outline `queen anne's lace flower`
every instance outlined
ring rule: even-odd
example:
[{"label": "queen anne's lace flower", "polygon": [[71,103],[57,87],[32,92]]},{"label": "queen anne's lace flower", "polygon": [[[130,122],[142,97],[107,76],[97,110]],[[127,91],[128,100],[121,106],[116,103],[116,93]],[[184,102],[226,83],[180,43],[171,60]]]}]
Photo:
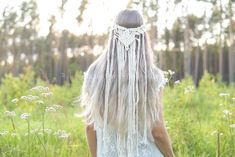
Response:
[{"label": "queen anne's lace flower", "polygon": [[235,124],[228,125],[231,127],[229,128],[235,128]]},{"label": "queen anne's lace flower", "polygon": [[24,113],[20,115],[20,118],[24,120],[28,120],[31,115],[30,113]]},{"label": "queen anne's lace flower", "polygon": [[5,111],[5,115],[8,117],[15,117],[16,115],[17,114],[13,111]]},{"label": "queen anne's lace flower", "polygon": [[34,87],[30,90],[33,91],[44,92],[48,92],[49,91],[49,87],[39,86],[35,86],[37,87]]},{"label": "queen anne's lace flower", "polygon": [[231,94],[229,93],[220,93],[219,96],[224,97],[229,96]]},{"label": "queen anne's lace flower", "polygon": [[6,136],[8,133],[8,131],[1,131],[0,134],[0,136]]},{"label": "queen anne's lace flower", "polygon": [[12,99],[12,103],[16,103],[20,100],[16,98],[14,99]]},{"label": "queen anne's lace flower", "polygon": [[53,95],[53,93],[51,92],[44,92],[46,93],[41,93],[41,96],[44,97],[49,97]]},{"label": "queen anne's lace flower", "polygon": [[64,139],[66,139],[70,137],[70,133],[69,133],[64,130],[59,130],[55,132],[54,135],[55,135],[59,138]]},{"label": "queen anne's lace flower", "polygon": [[56,112],[56,109],[55,108],[50,106],[51,107],[46,107],[46,110],[44,111],[49,112]]}]

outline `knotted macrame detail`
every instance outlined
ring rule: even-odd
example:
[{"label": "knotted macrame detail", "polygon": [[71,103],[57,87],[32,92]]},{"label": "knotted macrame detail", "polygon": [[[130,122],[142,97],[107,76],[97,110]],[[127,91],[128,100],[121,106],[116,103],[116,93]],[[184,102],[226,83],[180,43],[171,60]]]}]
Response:
[{"label": "knotted macrame detail", "polygon": [[135,28],[126,28],[118,25],[114,25],[113,29],[115,32],[115,34],[118,39],[124,46],[127,51],[129,49],[131,44],[137,39],[136,36],[138,36],[140,34],[144,34],[145,30],[145,28],[143,24],[141,27]]}]

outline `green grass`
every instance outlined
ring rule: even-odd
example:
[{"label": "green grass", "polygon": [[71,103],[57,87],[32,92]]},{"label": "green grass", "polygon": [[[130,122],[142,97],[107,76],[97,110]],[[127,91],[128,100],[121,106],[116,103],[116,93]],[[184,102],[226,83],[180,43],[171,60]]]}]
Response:
[{"label": "green grass", "polygon": [[[73,80],[73,85],[65,85],[61,87],[56,85],[50,85],[42,81],[33,82],[33,72],[29,69],[26,74],[19,77],[14,77],[11,75],[6,76],[0,87],[0,157],[25,157],[29,156],[34,157],[86,157],[90,156],[86,142],[84,126],[82,119],[77,117],[77,113],[81,112],[81,108],[74,102],[80,93],[82,82],[82,77],[81,73],[77,73]],[[232,157],[235,153],[234,144],[235,146],[235,129],[230,126],[235,123],[235,100],[231,99],[235,97],[235,85],[227,86],[220,82],[216,82],[214,77],[210,76],[209,74],[205,74],[198,88],[195,88],[191,79],[187,78],[183,80],[178,84],[171,82],[164,88],[164,113],[167,126],[172,142],[174,151],[177,157],[213,157],[217,155],[219,144],[220,148],[220,155],[223,157]],[[39,85],[44,86],[48,86],[53,95],[48,97],[44,97],[40,95],[43,92],[32,92],[28,89]],[[37,100],[26,101],[19,98],[24,95],[26,96],[31,94],[39,96]],[[63,107],[53,112],[44,112],[46,108],[54,105],[54,103]],[[6,117],[5,110],[15,111],[16,116],[10,117]],[[20,118],[21,113],[31,113],[31,116],[26,120]],[[16,104],[11,101],[16,97],[20,100]],[[38,100],[42,100],[45,104],[37,103]],[[220,139],[220,143],[218,143],[218,135]]]}]

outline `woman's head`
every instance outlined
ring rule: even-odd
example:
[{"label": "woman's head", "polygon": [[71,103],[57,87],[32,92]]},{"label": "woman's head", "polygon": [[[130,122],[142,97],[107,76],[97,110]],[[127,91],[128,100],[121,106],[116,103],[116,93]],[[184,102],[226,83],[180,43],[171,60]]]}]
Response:
[{"label": "woman's head", "polygon": [[116,24],[121,26],[124,27],[128,28],[132,28],[141,27],[139,26],[143,25],[143,18],[138,11],[129,9],[128,9],[121,11],[117,16],[115,20],[115,22]]}]

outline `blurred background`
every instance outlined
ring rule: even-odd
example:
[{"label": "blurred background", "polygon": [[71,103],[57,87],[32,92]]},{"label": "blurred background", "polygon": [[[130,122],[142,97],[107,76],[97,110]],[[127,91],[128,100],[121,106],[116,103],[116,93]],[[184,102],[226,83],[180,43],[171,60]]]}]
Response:
[{"label": "blurred background", "polygon": [[157,58],[157,65],[164,70],[170,69],[175,72],[173,79],[178,80],[191,75],[196,86],[205,71],[206,71],[216,76],[220,80],[227,83],[231,83],[235,81],[235,59],[234,36],[235,29],[234,4],[235,0],[162,0],[158,1],[148,0],[121,0],[117,1],[113,0],[10,0],[0,0],[0,78],[3,78],[6,73],[12,73],[15,77],[24,72],[25,67],[31,66],[35,72],[35,77],[39,77],[45,81],[61,85],[67,82],[71,82],[71,77],[78,71],[85,71],[90,64],[105,50],[107,43],[109,33],[116,15],[119,11],[128,7],[139,10],[143,14],[152,43],[151,45]]},{"label": "blurred background", "polygon": [[235,0],[119,0],[0,0],[0,157],[91,157],[86,141],[84,120],[80,115],[83,110],[78,101],[83,82],[83,73],[88,67],[107,47],[109,33],[118,12],[128,7],[136,9],[143,15],[151,41],[151,45],[157,58],[156,64],[165,71],[168,81],[164,89],[164,113],[167,129],[171,138],[176,157],[233,157],[235,153],[235,41]]}]

